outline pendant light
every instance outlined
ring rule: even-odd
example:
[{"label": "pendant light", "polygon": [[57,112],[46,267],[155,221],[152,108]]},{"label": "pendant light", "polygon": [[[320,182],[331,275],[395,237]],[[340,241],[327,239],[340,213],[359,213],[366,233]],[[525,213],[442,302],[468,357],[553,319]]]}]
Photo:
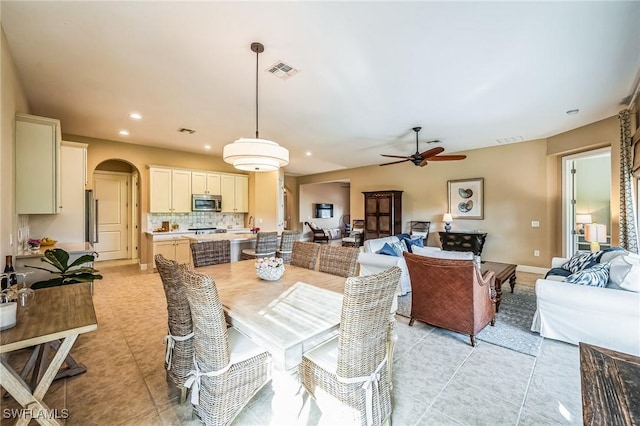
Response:
[{"label": "pendant light", "polygon": [[258,58],[259,54],[264,51],[264,47],[261,43],[255,42],[251,44],[251,50],[256,53],[256,129],[255,138],[241,138],[232,143],[226,145],[223,150],[223,158],[225,162],[232,164],[235,168],[240,170],[258,172],[275,171],[289,163],[289,153],[287,149],[272,141],[259,138],[258,123],[258,75],[259,71]]}]

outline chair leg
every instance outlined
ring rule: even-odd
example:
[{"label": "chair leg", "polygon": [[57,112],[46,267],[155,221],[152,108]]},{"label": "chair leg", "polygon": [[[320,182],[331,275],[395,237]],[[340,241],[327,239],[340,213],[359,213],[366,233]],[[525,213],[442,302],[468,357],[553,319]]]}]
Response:
[{"label": "chair leg", "polygon": [[414,322],[415,322],[415,318],[411,318],[409,322],[409,326],[413,326]]},{"label": "chair leg", "polygon": [[495,317],[493,317],[490,323],[491,326],[495,326]]},{"label": "chair leg", "polygon": [[476,336],[474,335],[470,335],[471,344],[474,348],[476,345]]},{"label": "chair leg", "polygon": [[186,401],[187,393],[187,388],[183,386],[181,388],[181,392],[180,403],[182,404]]}]

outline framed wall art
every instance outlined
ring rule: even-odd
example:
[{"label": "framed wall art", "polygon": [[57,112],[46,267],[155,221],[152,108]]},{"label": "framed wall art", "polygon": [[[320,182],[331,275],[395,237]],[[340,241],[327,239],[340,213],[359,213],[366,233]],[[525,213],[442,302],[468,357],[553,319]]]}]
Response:
[{"label": "framed wall art", "polygon": [[449,211],[454,219],[484,219],[483,206],[483,178],[470,178],[472,179],[452,180],[448,180],[448,195]]}]

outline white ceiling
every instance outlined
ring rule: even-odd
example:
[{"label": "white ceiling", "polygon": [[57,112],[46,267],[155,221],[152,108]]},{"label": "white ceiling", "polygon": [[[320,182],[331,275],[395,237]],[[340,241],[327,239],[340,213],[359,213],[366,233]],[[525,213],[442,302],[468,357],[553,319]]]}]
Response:
[{"label": "white ceiling", "polygon": [[[276,141],[290,150],[291,161],[284,172],[301,175],[386,162],[379,154],[411,155],[415,150],[414,126],[422,126],[420,151],[433,147],[425,141],[439,138],[448,153],[498,144],[495,139],[518,137],[530,140],[554,135],[616,114],[635,86],[640,66],[640,2],[320,2],[35,2],[2,0],[0,18],[33,113],[60,119],[64,133],[219,155],[225,145],[240,137],[255,136],[255,55],[248,46],[255,40],[266,45],[260,57],[260,137]],[[262,71],[280,59],[301,71],[286,81]],[[192,136],[176,132],[180,126],[197,130]],[[143,120],[134,122],[127,115],[135,111],[143,115]],[[119,136],[119,129],[130,130],[130,137]],[[567,110],[579,108],[578,115],[566,115]],[[409,163],[389,167],[414,167]]]}]

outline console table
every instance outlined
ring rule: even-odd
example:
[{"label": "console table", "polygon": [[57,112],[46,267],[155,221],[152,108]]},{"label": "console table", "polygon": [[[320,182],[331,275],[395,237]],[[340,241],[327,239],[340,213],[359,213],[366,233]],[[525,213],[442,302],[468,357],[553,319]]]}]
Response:
[{"label": "console table", "polygon": [[446,232],[440,231],[439,235],[442,247],[443,250],[454,251],[470,251],[474,253],[474,255],[481,256],[487,233],[459,232]]}]

